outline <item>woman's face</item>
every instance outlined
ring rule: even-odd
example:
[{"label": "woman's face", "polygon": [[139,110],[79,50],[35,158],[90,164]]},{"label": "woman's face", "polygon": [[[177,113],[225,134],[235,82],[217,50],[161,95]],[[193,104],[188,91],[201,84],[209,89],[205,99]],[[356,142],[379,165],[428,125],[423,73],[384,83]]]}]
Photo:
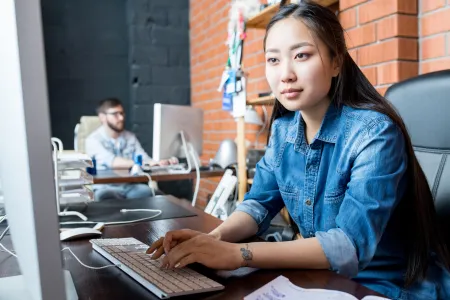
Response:
[{"label": "woman's face", "polygon": [[290,17],[276,23],[269,31],[266,40],[266,77],[273,93],[285,108],[291,111],[304,110],[308,110],[322,105],[329,100],[327,95],[330,89],[332,78],[338,75],[339,69],[335,61],[330,58],[329,51],[320,39],[313,39],[312,35],[307,27],[299,20]]}]

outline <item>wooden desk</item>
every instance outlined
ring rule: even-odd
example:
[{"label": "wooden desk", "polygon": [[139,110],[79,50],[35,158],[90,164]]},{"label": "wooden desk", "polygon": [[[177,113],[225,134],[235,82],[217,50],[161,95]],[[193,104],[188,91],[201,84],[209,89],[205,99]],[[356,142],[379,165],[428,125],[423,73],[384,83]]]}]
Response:
[{"label": "wooden desk", "polygon": [[[195,269],[225,285],[225,289],[223,291],[176,298],[177,299],[205,299],[226,300],[241,299],[278,276],[283,275],[288,278],[295,284],[305,288],[323,288],[343,291],[351,294],[360,299],[367,295],[378,295],[378,294],[352,281],[330,271],[324,270],[261,270],[250,272],[250,269],[244,268],[230,272],[208,270],[201,267]],[[146,299],[159,299],[119,269],[111,268],[100,270],[92,270],[82,267],[69,252],[64,251],[63,256],[64,268],[70,271],[80,300],[116,300],[131,299],[135,300]],[[189,228],[207,233],[219,225],[221,221],[192,207],[189,202],[183,202],[171,196],[167,196],[167,201],[171,201],[196,212],[197,216],[184,218],[170,219],[126,225],[105,227],[103,238],[120,237],[134,237],[144,242],[152,243],[169,230]],[[81,261],[91,266],[103,266],[111,263],[93,250],[88,240],[83,240],[63,243],[63,247],[69,247],[79,257]],[[18,275],[19,271],[17,262],[15,258],[0,251],[0,277]],[[6,236],[2,242],[6,247],[11,249],[10,236]]]},{"label": "wooden desk", "polygon": [[[148,183],[148,176],[136,176],[130,175],[128,170],[99,170],[94,177],[94,184],[106,184],[129,183]],[[196,179],[196,173],[195,171],[185,174],[176,174],[170,173],[166,171],[159,171],[155,172],[149,173],[153,181],[168,181],[177,180]],[[219,177],[223,176],[225,170],[210,170],[206,171],[200,171],[200,177],[203,178],[215,177]]]}]

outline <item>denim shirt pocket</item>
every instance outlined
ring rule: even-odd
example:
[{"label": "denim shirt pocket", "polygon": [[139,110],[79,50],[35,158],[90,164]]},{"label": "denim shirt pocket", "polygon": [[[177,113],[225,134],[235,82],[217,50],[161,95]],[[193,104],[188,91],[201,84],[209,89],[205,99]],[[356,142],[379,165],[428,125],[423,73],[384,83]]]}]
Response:
[{"label": "denim shirt pocket", "polygon": [[328,229],[336,228],[336,218],[338,214],[345,195],[346,190],[343,188],[337,188],[339,189],[326,190],[324,194],[324,219],[325,223],[323,225],[325,226],[325,230],[330,230]]},{"label": "denim shirt pocket", "polygon": [[345,194],[345,189],[343,188],[337,188],[339,189],[330,190],[326,190],[324,196],[324,203],[327,204],[341,204],[344,198]]},{"label": "denim shirt pocket", "polygon": [[299,188],[293,185],[279,185],[280,193],[287,209],[294,220],[299,218],[298,217],[299,213],[298,211],[299,195]]}]

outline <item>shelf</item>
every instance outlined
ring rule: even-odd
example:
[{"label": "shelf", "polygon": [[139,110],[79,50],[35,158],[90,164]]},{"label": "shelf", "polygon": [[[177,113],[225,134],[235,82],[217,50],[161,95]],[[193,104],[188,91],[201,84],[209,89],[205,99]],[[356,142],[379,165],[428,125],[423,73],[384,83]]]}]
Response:
[{"label": "shelf", "polygon": [[246,27],[249,28],[265,29],[271,18],[275,15],[279,8],[279,4],[275,4],[267,7],[256,15],[249,19],[246,24]]},{"label": "shelf", "polygon": [[[265,29],[267,25],[271,19],[277,12],[279,8],[279,4],[275,4],[267,7],[256,15],[251,18],[247,20],[246,27],[248,28]],[[327,7],[338,2],[338,0],[315,0],[315,2],[325,7]]]},{"label": "shelf", "polygon": [[247,105],[273,105],[275,100],[275,97],[273,96],[264,96],[266,97],[255,98],[247,100]]}]

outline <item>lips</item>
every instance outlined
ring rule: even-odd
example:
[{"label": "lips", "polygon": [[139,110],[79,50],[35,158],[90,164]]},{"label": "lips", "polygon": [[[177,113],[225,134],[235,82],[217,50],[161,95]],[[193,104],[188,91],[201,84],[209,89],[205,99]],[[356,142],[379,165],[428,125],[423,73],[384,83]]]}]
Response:
[{"label": "lips", "polygon": [[281,94],[285,96],[288,99],[294,99],[298,97],[303,90],[304,89],[297,89],[289,88],[291,89],[286,89],[281,92]]}]

